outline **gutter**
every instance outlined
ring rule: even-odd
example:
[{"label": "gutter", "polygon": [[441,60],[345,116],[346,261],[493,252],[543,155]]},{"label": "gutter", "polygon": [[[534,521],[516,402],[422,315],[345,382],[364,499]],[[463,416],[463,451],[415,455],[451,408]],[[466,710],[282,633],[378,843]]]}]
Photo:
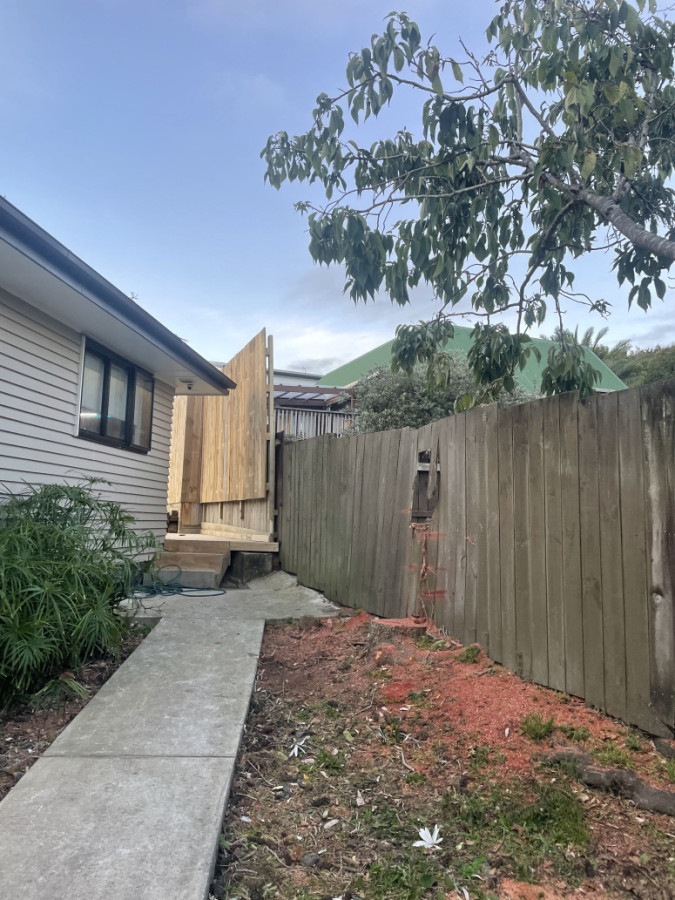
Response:
[{"label": "gutter", "polygon": [[212,386],[223,392],[236,387],[236,383],[216,368],[165,326],[44,230],[5,199],[0,196],[0,237],[16,249],[47,270],[59,275],[89,300],[127,324]]}]

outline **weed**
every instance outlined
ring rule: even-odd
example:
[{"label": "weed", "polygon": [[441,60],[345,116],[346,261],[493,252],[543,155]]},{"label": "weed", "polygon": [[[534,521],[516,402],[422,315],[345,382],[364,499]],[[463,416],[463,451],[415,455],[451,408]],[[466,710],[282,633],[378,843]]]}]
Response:
[{"label": "weed", "polygon": [[302,705],[295,712],[294,716],[297,721],[303,723],[307,723],[312,719],[314,712],[312,707]]},{"label": "weed", "polygon": [[590,730],[585,726],[577,726],[570,724],[561,724],[557,726],[558,730],[562,733],[569,739],[575,742],[580,743],[586,741],[590,738]]},{"label": "weed", "polygon": [[675,759],[669,759],[666,764],[666,776],[670,783],[675,783]]},{"label": "weed", "polygon": [[548,720],[544,720],[539,713],[530,713],[525,718],[521,727],[521,733],[529,737],[535,741],[541,741],[550,736],[556,728],[553,714]]},{"label": "weed", "polygon": [[437,639],[430,635],[425,635],[415,640],[415,644],[420,650],[424,650],[436,652],[440,651],[449,650],[449,645],[444,639]]},{"label": "weed", "polygon": [[626,736],[625,741],[626,747],[630,750],[636,752],[640,752],[644,749],[642,742],[639,737],[635,732],[629,732]]},{"label": "weed", "polygon": [[60,677],[49,681],[46,685],[31,698],[31,706],[35,709],[44,709],[51,708],[75,699],[85,700],[88,696],[87,688],[74,678],[67,675],[61,675]]},{"label": "weed", "polygon": [[316,772],[320,770],[334,774],[340,772],[344,769],[345,763],[344,756],[340,753],[330,753],[322,748],[316,755],[315,762],[312,767]]},{"label": "weed", "polygon": [[632,764],[631,758],[628,751],[620,747],[612,741],[606,741],[600,749],[595,749],[591,751],[592,755],[603,765],[611,767],[627,768],[631,768]]},{"label": "weed", "polygon": [[466,648],[458,654],[457,659],[463,663],[477,663],[480,656],[481,650],[480,645],[475,644]]},{"label": "weed", "polygon": [[470,768],[474,771],[478,771],[488,766],[491,749],[488,745],[478,745],[469,749],[468,754]]},{"label": "weed", "polygon": [[405,740],[406,734],[401,728],[401,721],[397,716],[392,716],[387,719],[386,723],[381,726],[380,731],[383,740],[387,743],[400,744]]},{"label": "weed", "polygon": [[426,780],[426,776],[422,773],[416,772],[405,775],[405,782],[409,784],[417,784],[422,783]]},{"label": "weed", "polygon": [[393,677],[389,670],[386,666],[381,666],[373,669],[366,673],[368,677],[374,681],[382,681],[384,682],[391,681]]},{"label": "weed", "polygon": [[[509,860],[521,880],[531,880],[533,871],[546,860],[552,862],[555,870],[573,880],[583,880],[584,850],[590,840],[590,834],[584,822],[584,814],[582,802],[563,785],[535,783],[528,793],[520,783],[514,783],[509,787],[496,786],[488,793],[482,793],[478,790],[466,791],[453,790],[444,795],[441,805],[446,831],[454,830],[455,835],[448,835],[448,843],[454,842],[460,853],[465,847],[470,851],[469,865],[477,858],[484,856],[489,860],[495,845],[500,846],[500,856]],[[569,848],[575,848],[574,856],[568,853]]]},{"label": "weed", "polygon": [[568,758],[564,758],[551,763],[546,764],[567,775],[576,779],[579,775],[579,764],[576,759]]},{"label": "weed", "polygon": [[486,860],[486,856],[478,856],[469,863],[464,863],[460,865],[460,872],[465,879],[475,878],[481,871]]},{"label": "weed", "polygon": [[335,700],[330,700],[322,704],[322,709],[326,717],[330,719],[335,719],[339,718],[341,714],[339,709],[339,705]]},{"label": "weed", "polygon": [[426,706],[430,706],[431,704],[429,698],[430,690],[423,690],[418,692],[414,691],[410,691],[407,697],[408,701],[421,705]]},{"label": "weed", "polygon": [[412,836],[417,834],[416,823],[411,823],[406,820],[402,821],[398,809],[394,806],[383,806],[377,805],[370,810],[362,812],[362,820],[366,822],[365,812],[370,812],[370,817],[368,823],[373,834],[378,837],[399,845],[406,845],[411,846]]},{"label": "weed", "polygon": [[[390,858],[374,863],[370,866],[367,881],[359,876],[354,883],[356,890],[375,900],[416,900],[425,896],[428,890],[440,883],[445,887],[445,879],[436,861],[430,857],[423,856],[410,861],[395,861]],[[452,887],[451,880],[447,887]]]}]

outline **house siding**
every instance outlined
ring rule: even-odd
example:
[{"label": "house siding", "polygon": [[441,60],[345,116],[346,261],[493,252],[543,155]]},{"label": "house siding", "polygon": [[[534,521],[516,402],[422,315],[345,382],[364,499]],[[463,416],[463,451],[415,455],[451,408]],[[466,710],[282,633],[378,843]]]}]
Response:
[{"label": "house siding", "polygon": [[100,487],[102,496],[119,502],[136,520],[135,528],[140,531],[152,530],[162,539],[166,530],[166,509],[173,387],[155,380],[152,434],[152,448],[148,454],[140,454],[88,441],[76,436],[80,381],[81,335],[13,296],[0,290],[0,490],[21,491],[27,484],[75,482],[84,477],[97,476],[111,483]]}]

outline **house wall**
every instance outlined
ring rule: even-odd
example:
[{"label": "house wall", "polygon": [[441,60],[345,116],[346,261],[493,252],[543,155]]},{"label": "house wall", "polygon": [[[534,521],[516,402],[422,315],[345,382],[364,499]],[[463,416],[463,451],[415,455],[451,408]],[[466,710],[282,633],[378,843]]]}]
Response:
[{"label": "house wall", "polygon": [[0,491],[20,491],[25,484],[72,482],[87,476],[98,476],[110,482],[110,486],[102,486],[101,495],[118,502],[136,518],[136,529],[140,531],[151,529],[161,538],[166,532],[166,508],[173,388],[157,380],[155,385],[151,451],[146,455],[87,441],[76,436],[79,399],[82,340],[81,335],[0,289]]}]

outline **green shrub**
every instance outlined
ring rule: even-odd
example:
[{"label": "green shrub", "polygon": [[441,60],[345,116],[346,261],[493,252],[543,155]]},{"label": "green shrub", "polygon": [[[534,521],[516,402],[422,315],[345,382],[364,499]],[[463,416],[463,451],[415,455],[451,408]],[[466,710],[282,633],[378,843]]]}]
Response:
[{"label": "green shrub", "polygon": [[138,535],[130,527],[134,519],[115,503],[100,498],[95,479],[79,485],[44,485],[0,497],[0,708],[16,698],[33,692],[65,668],[75,668],[92,655],[117,649],[126,629],[126,620],[115,614],[116,605],[130,593],[139,568],[138,557],[158,548],[154,534]]}]

